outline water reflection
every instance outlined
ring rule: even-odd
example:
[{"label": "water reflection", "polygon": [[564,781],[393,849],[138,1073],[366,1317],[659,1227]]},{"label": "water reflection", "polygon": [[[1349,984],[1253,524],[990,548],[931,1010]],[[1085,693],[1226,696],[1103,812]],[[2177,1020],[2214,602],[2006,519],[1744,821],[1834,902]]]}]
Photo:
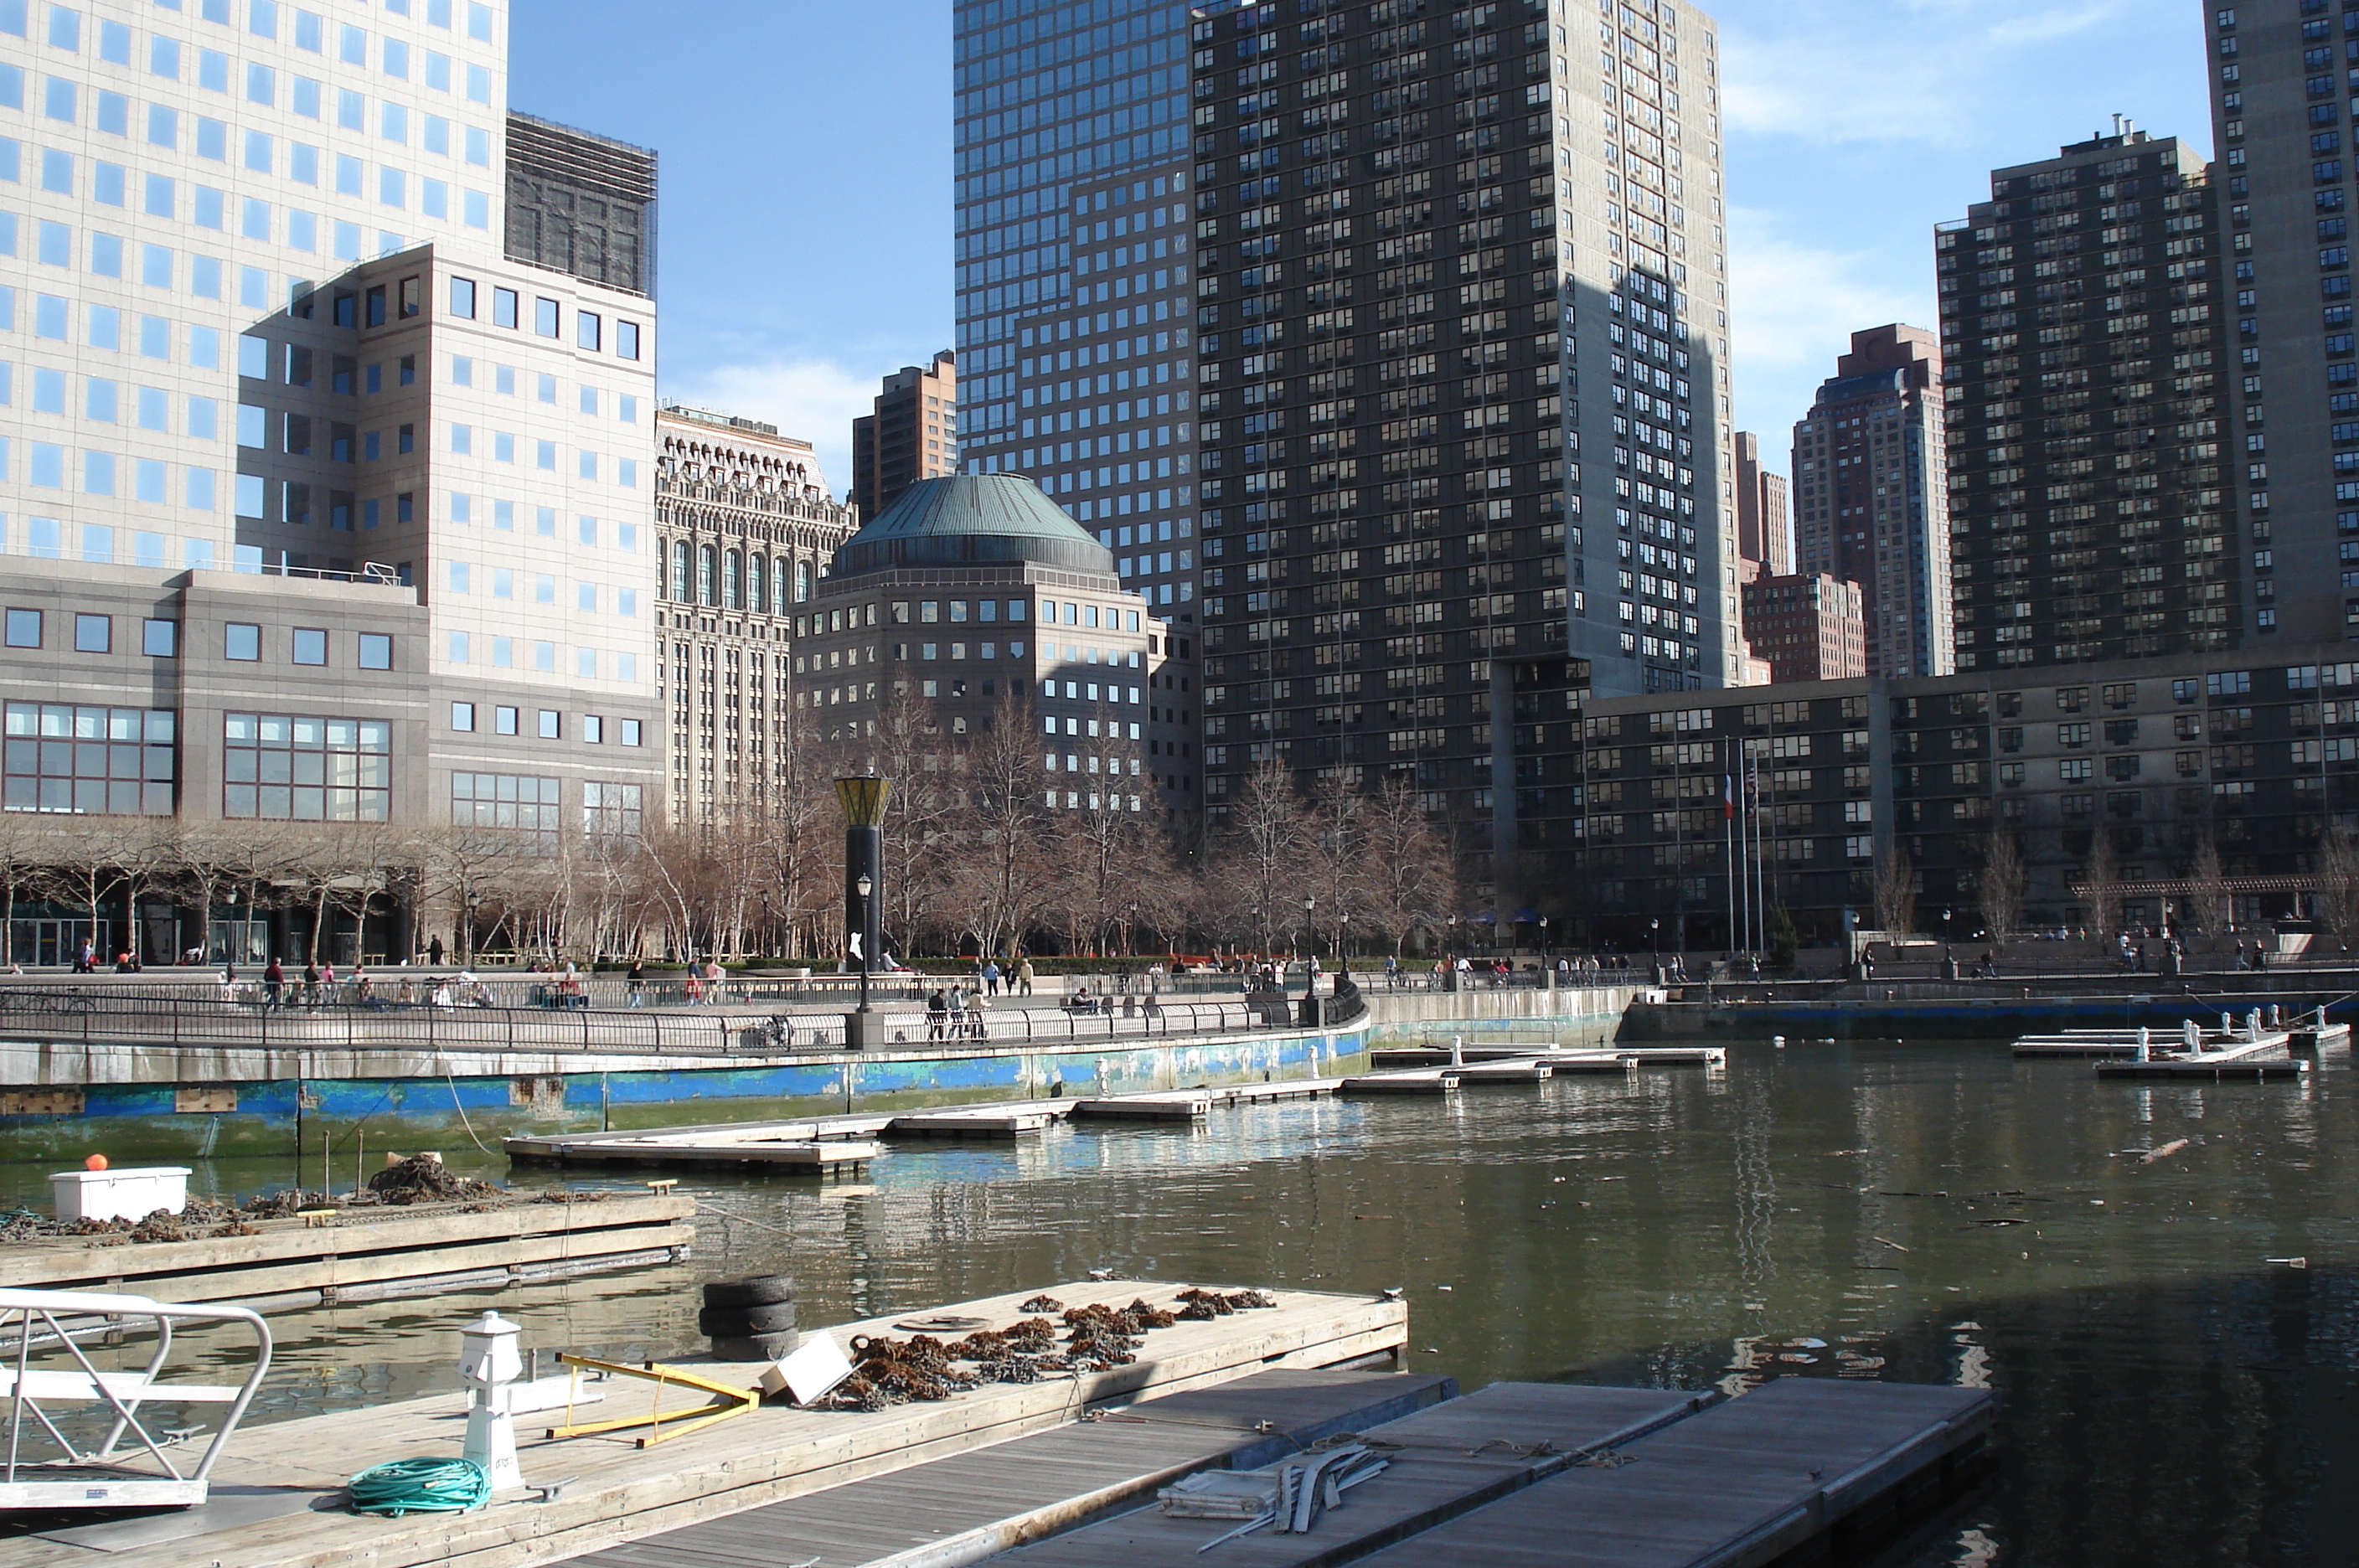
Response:
[{"label": "water reflection", "polygon": [[[1406,1285],[1412,1306],[1413,1364],[1477,1385],[1504,1377],[1740,1388],[1775,1375],[1983,1383],[2001,1390],[2000,1466],[1991,1485],[1901,1561],[1930,1565],[2357,1563],[2359,1302],[2351,1067],[2337,1055],[2302,1085],[2100,1085],[2083,1062],[2015,1062],[1998,1044],[1849,1044],[1734,1047],[1724,1074],[1670,1070],[1466,1093],[1451,1101],[1288,1102],[1218,1115],[1198,1128],[1107,1123],[1015,1143],[899,1143],[854,1186],[785,1177],[696,1177],[684,1186],[710,1203],[690,1265],[444,1300],[350,1307],[275,1319],[285,1347],[262,1420],[455,1387],[456,1324],[492,1300],[526,1324],[527,1344],[635,1360],[692,1349],[698,1278],[781,1266],[799,1277],[805,1321],[821,1323],[1038,1285],[1104,1266],[1140,1277],[1363,1290]],[[231,1195],[285,1177],[223,1162],[206,1175]]]}]

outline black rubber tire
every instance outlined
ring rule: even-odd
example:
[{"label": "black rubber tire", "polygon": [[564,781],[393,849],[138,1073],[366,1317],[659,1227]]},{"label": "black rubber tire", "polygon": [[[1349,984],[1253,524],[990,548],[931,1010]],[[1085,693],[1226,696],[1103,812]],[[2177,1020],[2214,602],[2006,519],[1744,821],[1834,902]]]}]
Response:
[{"label": "black rubber tire", "polygon": [[748,1308],[793,1301],[795,1289],[793,1278],[789,1275],[773,1274],[734,1279],[709,1281],[702,1286],[704,1306],[715,1308]]},{"label": "black rubber tire", "polygon": [[715,1337],[712,1339],[712,1352],[716,1358],[726,1361],[776,1361],[790,1355],[799,1344],[799,1336],[798,1331],[788,1330],[782,1333],[740,1337]]},{"label": "black rubber tire", "polygon": [[698,1313],[698,1332],[708,1336],[746,1337],[793,1330],[797,1324],[795,1302],[788,1301],[747,1308],[706,1307]]}]

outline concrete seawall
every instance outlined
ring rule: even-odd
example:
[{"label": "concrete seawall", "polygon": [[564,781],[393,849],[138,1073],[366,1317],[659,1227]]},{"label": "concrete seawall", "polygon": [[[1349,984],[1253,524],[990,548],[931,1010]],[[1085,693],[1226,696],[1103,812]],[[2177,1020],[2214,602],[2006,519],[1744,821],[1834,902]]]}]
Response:
[{"label": "concrete seawall", "polygon": [[1508,1033],[1525,1035],[1551,1027],[1582,1032],[1611,1031],[1635,999],[1654,994],[1639,986],[1537,987],[1493,987],[1478,985],[1457,992],[1384,990],[1379,978],[1364,993],[1370,1006],[1369,1028],[1374,1036],[1424,1035],[1446,1026],[1471,1036]]}]

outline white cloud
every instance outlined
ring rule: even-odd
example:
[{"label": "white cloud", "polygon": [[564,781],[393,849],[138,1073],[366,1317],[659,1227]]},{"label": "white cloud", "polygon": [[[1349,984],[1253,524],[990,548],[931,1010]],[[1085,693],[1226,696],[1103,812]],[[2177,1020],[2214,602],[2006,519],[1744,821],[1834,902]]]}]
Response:
[{"label": "white cloud", "polygon": [[1848,350],[1851,332],[1897,321],[1928,328],[1937,326],[1930,281],[1930,245],[1927,236],[1924,278],[1919,284],[1891,274],[1883,258],[1871,254],[1799,245],[1777,234],[1771,214],[1738,208],[1731,213],[1731,315],[1737,389],[1736,422],[1760,433],[1771,452],[1783,451],[1788,428],[1810,405],[1819,382],[1834,374],[1836,355]]},{"label": "white cloud", "polygon": [[665,399],[776,424],[783,433],[812,442],[827,484],[839,495],[851,486],[850,443],[852,420],[869,412],[879,384],[876,373],[856,374],[828,359],[779,355],[771,357],[713,364],[665,378]]}]

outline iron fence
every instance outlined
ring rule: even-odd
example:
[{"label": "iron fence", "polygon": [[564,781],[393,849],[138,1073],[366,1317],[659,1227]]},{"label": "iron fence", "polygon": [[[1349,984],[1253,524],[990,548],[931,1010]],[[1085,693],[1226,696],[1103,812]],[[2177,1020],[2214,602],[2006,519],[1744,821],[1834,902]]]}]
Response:
[{"label": "iron fence", "polygon": [[[0,1035],[42,1041],[231,1049],[504,1052],[659,1056],[777,1055],[842,1048],[845,1028],[841,1011],[762,1012],[725,1007],[561,1008],[371,1001],[366,1003],[272,1001],[259,985],[239,986],[230,995],[191,999],[62,987],[0,988]],[[960,1013],[904,1004],[881,1007],[892,1050],[924,1051],[949,1047],[1195,1036],[1279,1028],[1292,1021],[1282,1004],[1186,1002],[1131,996],[1099,1007],[990,1007]]]}]

